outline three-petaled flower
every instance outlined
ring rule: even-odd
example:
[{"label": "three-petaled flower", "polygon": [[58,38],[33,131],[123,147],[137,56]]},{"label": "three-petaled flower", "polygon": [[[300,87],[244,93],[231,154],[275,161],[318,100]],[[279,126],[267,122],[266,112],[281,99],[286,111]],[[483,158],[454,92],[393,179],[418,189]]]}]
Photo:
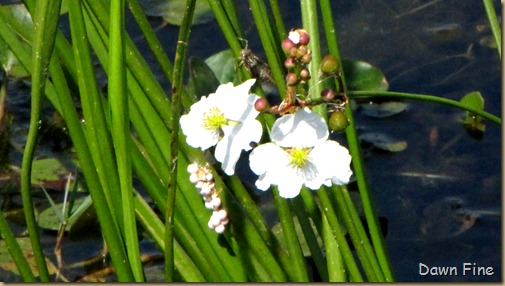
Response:
[{"label": "three-petaled flower", "polygon": [[322,184],[330,187],[332,183],[339,185],[347,184],[352,174],[350,167],[351,157],[347,149],[335,141],[327,140],[329,135],[328,128],[323,118],[307,108],[299,110],[293,114],[284,115],[275,122],[272,128],[270,136],[272,143],[267,143],[256,147],[250,155],[250,167],[259,177],[255,185],[262,190],[266,190],[272,185],[277,185],[281,197],[292,198],[299,194],[302,185],[314,190],[320,188]]},{"label": "three-petaled flower", "polygon": [[200,101],[191,106],[190,112],[186,115],[181,116],[180,122],[183,133],[187,136],[187,142],[190,146],[204,150],[216,145],[215,152],[215,159],[222,163],[222,168],[227,175],[233,175],[235,170],[235,166],[240,156],[242,150],[247,151],[251,149],[250,143],[259,141],[262,134],[262,128],[261,123],[255,119],[259,113],[254,107],[254,103],[259,97],[254,94],[249,94],[249,90],[255,82],[255,79],[250,79],[239,85],[234,87],[232,83],[220,85],[215,92],[207,96],[203,96]]}]

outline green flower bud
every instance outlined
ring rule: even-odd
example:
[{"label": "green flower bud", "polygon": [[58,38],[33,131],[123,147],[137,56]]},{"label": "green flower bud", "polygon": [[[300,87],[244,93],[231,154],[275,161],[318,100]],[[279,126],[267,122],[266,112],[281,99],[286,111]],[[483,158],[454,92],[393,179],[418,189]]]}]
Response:
[{"label": "green flower bud", "polygon": [[338,62],[336,57],[332,55],[326,55],[321,62],[320,67],[321,72],[322,72],[325,74],[334,74],[338,71],[339,67]]},{"label": "green flower bud", "polygon": [[341,110],[334,110],[329,119],[329,127],[332,131],[337,132],[343,131],[349,124],[348,118],[346,117],[345,113]]}]

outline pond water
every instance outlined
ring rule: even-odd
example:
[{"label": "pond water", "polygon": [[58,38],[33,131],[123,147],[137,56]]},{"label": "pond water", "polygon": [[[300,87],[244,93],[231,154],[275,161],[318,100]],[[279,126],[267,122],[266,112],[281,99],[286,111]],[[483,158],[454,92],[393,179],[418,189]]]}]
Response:
[{"label": "pond water", "polygon": [[[437,281],[453,281],[494,282],[502,280],[501,211],[501,128],[488,122],[482,140],[475,140],[465,132],[460,121],[465,112],[437,104],[407,101],[407,110],[395,116],[378,119],[369,117],[358,108],[355,115],[360,132],[374,132],[407,142],[407,150],[394,153],[382,152],[364,146],[366,169],[377,213],[389,221],[386,241],[396,281],[404,282]],[[390,85],[390,90],[435,95],[456,100],[473,91],[480,91],[485,100],[485,110],[495,115],[501,115],[501,66],[496,49],[488,45],[491,34],[481,1],[435,0],[430,1],[382,0],[344,0],[334,4],[335,20],[341,53],[344,58],[366,61],[382,70]],[[211,22],[193,27],[189,44],[189,56],[204,58],[227,48],[217,23]],[[15,116],[13,144],[22,144],[25,136],[19,135],[27,130],[29,101],[26,95],[30,90],[17,87],[11,94],[19,93],[9,98],[8,108]],[[101,242],[95,238],[84,238],[68,243],[66,247],[68,264],[90,257],[90,253],[99,253]],[[294,1],[279,1],[284,15],[287,29],[301,27],[299,7]],[[173,56],[179,28],[167,25],[157,32],[169,55]],[[243,25],[247,32],[248,47],[262,57],[261,48],[251,16],[244,12]],[[432,267],[457,267],[460,275],[420,275],[420,263]],[[463,263],[494,268],[493,275],[463,275]],[[38,156],[62,155],[54,151],[54,142],[48,141],[38,151]],[[44,233],[49,254],[54,246],[54,233]],[[20,163],[20,152],[12,151],[11,160],[15,165]],[[240,8],[247,12],[246,1],[239,1]],[[161,20],[153,18],[152,25],[160,25]],[[146,246],[146,251],[153,251],[151,246]],[[132,25],[132,35],[137,32]],[[253,182],[256,178],[245,178]],[[500,2],[494,1],[497,8]]]}]

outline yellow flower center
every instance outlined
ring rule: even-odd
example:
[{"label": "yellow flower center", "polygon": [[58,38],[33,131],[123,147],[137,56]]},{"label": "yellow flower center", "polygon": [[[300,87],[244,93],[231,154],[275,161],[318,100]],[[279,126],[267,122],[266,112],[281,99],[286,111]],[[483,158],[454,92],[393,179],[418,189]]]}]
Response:
[{"label": "yellow flower center", "polygon": [[308,155],[311,149],[312,148],[303,148],[297,149],[299,148],[294,148],[287,152],[289,152],[291,156],[291,159],[290,164],[298,168],[304,167],[308,162]]},{"label": "yellow flower center", "polygon": [[208,130],[220,130],[223,125],[227,125],[228,121],[223,114],[218,108],[214,107],[207,112],[203,113],[204,118],[203,120],[204,128]]}]

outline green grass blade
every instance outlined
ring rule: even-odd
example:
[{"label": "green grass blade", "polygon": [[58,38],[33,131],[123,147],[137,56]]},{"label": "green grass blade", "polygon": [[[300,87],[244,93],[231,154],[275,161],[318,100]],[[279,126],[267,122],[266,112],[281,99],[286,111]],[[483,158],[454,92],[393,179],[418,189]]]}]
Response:
[{"label": "green grass blade", "polygon": [[124,21],[124,1],[120,0],[113,0],[111,1],[110,30],[109,58],[110,68],[108,86],[108,93],[111,118],[111,130],[119,178],[121,193],[121,197],[124,231],[123,236],[125,239],[127,254],[132,270],[135,282],[140,282],[144,281],[144,277],[140,254],[139,245],[133,200],[132,173],[130,151],[130,129],[128,109],[128,95],[126,89],[126,76],[124,48],[124,36],[125,32]]},{"label": "green grass blade", "polygon": [[24,256],[20,247],[5,218],[4,213],[0,211],[0,234],[5,243],[10,254],[24,282],[38,282],[34,275],[27,260]]},{"label": "green grass blade", "polygon": [[43,0],[38,1],[33,19],[34,23],[34,27],[32,43],[32,61],[33,65],[32,74],[32,97],[31,107],[30,126],[23,156],[22,164],[21,183],[21,189],[25,218],[39,274],[41,281],[45,282],[49,282],[49,274],[39,237],[37,223],[36,224],[31,194],[31,171],[32,163],[41,116],[41,112],[47,74],[47,68],[51,58],[58,21],[61,1],[55,0]]},{"label": "green grass blade", "polygon": [[495,40],[498,53],[498,54],[501,61],[501,50],[502,46],[501,35],[501,31],[500,24],[497,18],[496,12],[493,5],[493,1],[491,0],[483,0],[485,9],[491,28],[493,36]]}]

